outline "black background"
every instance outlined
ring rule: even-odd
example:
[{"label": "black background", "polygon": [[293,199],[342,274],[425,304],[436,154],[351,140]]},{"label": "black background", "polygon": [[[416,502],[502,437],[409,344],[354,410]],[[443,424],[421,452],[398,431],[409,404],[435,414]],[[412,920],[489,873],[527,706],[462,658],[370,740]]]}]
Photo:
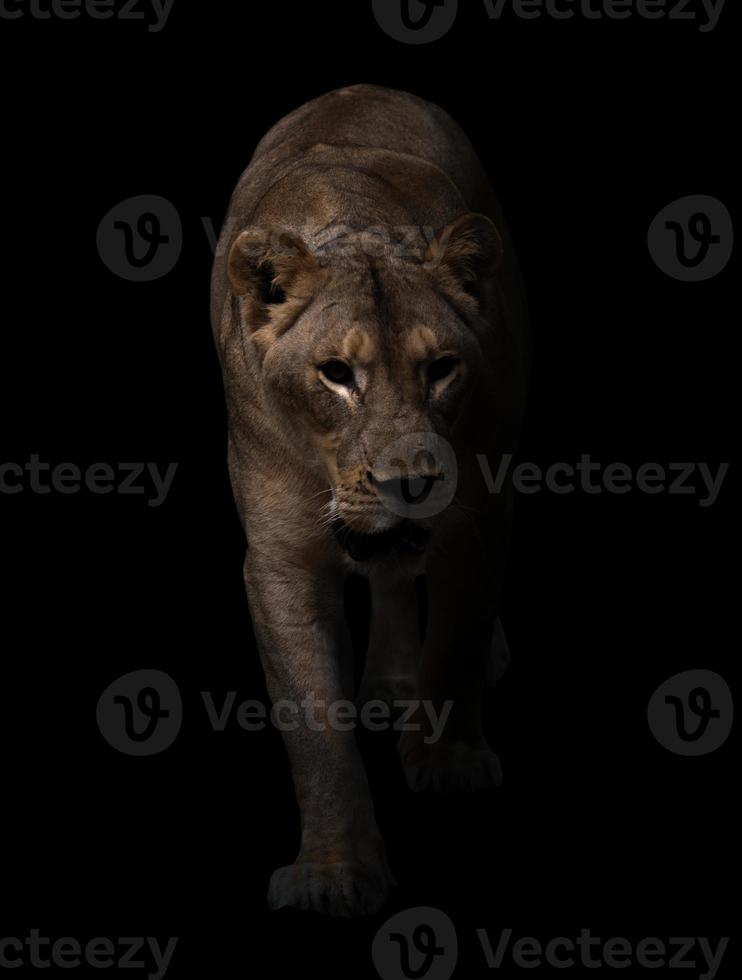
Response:
[{"label": "black background", "polygon": [[[512,669],[488,702],[488,732],[506,771],[501,791],[470,798],[418,799],[407,793],[390,737],[363,737],[381,827],[400,886],[387,909],[369,922],[332,922],[264,907],[269,872],[296,856],[298,821],[287,763],[277,733],[212,732],[198,692],[265,698],[240,576],[244,547],[227,480],[224,397],[207,314],[211,250],[201,219],[221,224],[232,188],[262,134],[287,111],[325,90],[362,80],[404,88],[444,105],[472,136],[500,196],[527,277],[536,348],[532,394],[520,458],[545,465],[589,454],[603,462],[728,461],[736,450],[734,260],[716,280],[695,285],[673,281],[658,270],[645,248],[648,225],[661,207],[686,194],[716,195],[735,213],[732,8],[714,33],[701,34],[692,23],[488,20],[480,4],[466,2],[450,35],[429,46],[407,47],[381,33],[366,2],[269,5],[176,2],[170,21],[159,35],[139,23],[0,21],[3,92],[3,323],[0,371],[1,461],[117,462],[138,460],[180,464],[171,494],[160,509],[135,496],[2,495],[2,809],[4,834],[0,936],[26,936],[33,926],[54,937],[180,936],[169,976],[289,975],[309,963],[328,976],[373,976],[370,940],[387,915],[409,906],[433,905],[453,917],[463,951],[458,976],[486,976],[474,929],[508,927],[543,940],[589,928],[602,937],[731,935],[733,736],[718,752],[693,760],[674,755],[655,742],[646,723],[646,704],[658,684],[679,671],[703,666],[731,679],[738,642],[734,468],[715,506],[701,509],[693,496],[521,495],[504,614],[514,658]],[[115,677],[139,668],[160,668],[177,680],[185,702],[184,730],[170,750],[148,759],[124,757],[103,741],[94,721],[97,697]],[[153,283],[135,284],[113,276],[97,255],[95,229],[117,202],[141,194],[162,194],[179,209],[185,237],[175,271]]]}]

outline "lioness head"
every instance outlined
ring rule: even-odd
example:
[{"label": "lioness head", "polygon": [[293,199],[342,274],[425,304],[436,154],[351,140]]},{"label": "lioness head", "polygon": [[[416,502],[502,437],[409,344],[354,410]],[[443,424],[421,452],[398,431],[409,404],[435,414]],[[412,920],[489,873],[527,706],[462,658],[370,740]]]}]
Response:
[{"label": "lioness head", "polygon": [[329,487],[326,514],[359,535],[383,535],[412,517],[428,517],[443,509],[451,499],[456,433],[467,402],[486,372],[483,313],[501,254],[501,239],[494,225],[484,215],[464,215],[416,251],[402,255],[392,242],[351,231],[323,245],[308,245],[305,237],[278,229],[245,229],[229,251],[229,280],[240,309],[241,325],[259,360],[264,390],[279,414],[290,437],[309,446],[313,464],[321,469]]}]

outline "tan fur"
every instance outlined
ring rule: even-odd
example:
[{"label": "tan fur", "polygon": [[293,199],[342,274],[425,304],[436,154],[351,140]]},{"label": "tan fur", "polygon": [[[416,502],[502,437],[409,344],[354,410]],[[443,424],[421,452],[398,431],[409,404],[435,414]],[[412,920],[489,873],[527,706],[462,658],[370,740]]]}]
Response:
[{"label": "tan fur", "polygon": [[423,326],[411,329],[406,338],[406,346],[405,355],[409,358],[411,362],[422,362],[430,359],[436,348],[436,340],[435,333],[428,327]]},{"label": "tan fur", "polygon": [[344,357],[364,367],[368,367],[373,362],[376,352],[376,346],[368,331],[351,327],[343,342],[342,351]]},{"label": "tan fur", "polygon": [[[427,745],[424,713],[419,734],[405,733],[399,746],[411,788],[418,790],[468,789],[497,781],[498,765],[482,736],[478,707],[493,644],[502,663],[503,636],[497,618],[510,519],[509,496],[489,497],[476,458],[483,452],[495,468],[502,453],[514,450],[523,409],[528,371],[528,339],[517,262],[496,198],[466,137],[445,112],[413,96],[371,86],[353,86],[312,101],[282,120],[264,137],[234,194],[214,265],[211,317],[223,370],[229,415],[229,467],[235,498],[248,541],[245,579],[251,614],[271,696],[300,703],[306,697],[353,698],[352,656],[343,602],[343,584],[350,569],[369,575],[373,608],[369,651],[359,701],[413,694],[439,706],[453,698],[454,708],[439,744]],[[272,906],[291,905],[342,915],[376,911],[392,884],[364,772],[352,734],[304,728],[285,736],[302,818],[302,843],[295,864],[274,873],[268,898]],[[429,530],[430,542],[422,555],[395,546],[368,561],[355,560],[347,542],[401,541],[395,534],[408,525]],[[404,521],[393,507],[392,491],[422,485],[439,511]],[[418,636],[414,581],[422,573],[427,577],[431,609],[424,649]],[[455,497],[444,503],[451,466],[446,446],[456,463]],[[337,360],[351,372],[352,384],[333,380]],[[447,357],[445,378],[431,373]]]}]

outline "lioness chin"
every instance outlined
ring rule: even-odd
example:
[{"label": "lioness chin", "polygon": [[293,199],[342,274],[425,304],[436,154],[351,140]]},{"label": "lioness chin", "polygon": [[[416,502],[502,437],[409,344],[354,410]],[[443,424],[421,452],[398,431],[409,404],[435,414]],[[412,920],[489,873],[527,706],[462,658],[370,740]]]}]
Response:
[{"label": "lioness chin", "polygon": [[[234,494],[248,542],[244,581],[270,698],[299,705],[308,700],[325,707],[354,696],[353,659],[343,600],[345,579],[352,570],[369,576],[373,615],[359,700],[417,698],[438,712],[452,702],[443,733],[433,742],[429,712],[420,708],[398,746],[411,789],[422,791],[471,790],[499,783],[499,764],[481,734],[481,694],[496,660],[503,664],[506,648],[498,617],[511,507],[509,493],[488,494],[477,457],[485,454],[491,467],[515,447],[525,400],[528,364],[526,322],[516,259],[492,189],[466,136],[441,109],[406,93],[361,85],[329,93],[288,115],[263,138],[233,195],[212,274],[212,321],[224,377],[229,419],[229,468]],[[321,714],[309,724],[303,715],[285,738],[301,814],[302,840],[296,862],[272,875],[268,903],[348,916],[377,911],[393,884],[354,734]],[[425,575],[430,607],[425,640],[420,642],[415,579]]]}]

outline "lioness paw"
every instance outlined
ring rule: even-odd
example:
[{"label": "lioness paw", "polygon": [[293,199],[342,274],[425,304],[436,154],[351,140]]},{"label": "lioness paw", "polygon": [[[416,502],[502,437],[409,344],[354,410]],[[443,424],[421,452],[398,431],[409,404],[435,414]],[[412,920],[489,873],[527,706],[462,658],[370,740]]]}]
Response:
[{"label": "lioness paw", "polygon": [[428,745],[418,740],[410,741],[403,738],[399,747],[409,789],[419,793],[442,793],[471,792],[499,786],[503,780],[499,759],[482,739],[472,743],[461,741]]},{"label": "lioness paw", "polygon": [[290,907],[336,917],[353,917],[374,914],[385,904],[395,883],[386,868],[371,868],[352,862],[331,863],[302,863],[280,868],[274,872],[271,878],[268,895],[268,904],[271,909]]}]

